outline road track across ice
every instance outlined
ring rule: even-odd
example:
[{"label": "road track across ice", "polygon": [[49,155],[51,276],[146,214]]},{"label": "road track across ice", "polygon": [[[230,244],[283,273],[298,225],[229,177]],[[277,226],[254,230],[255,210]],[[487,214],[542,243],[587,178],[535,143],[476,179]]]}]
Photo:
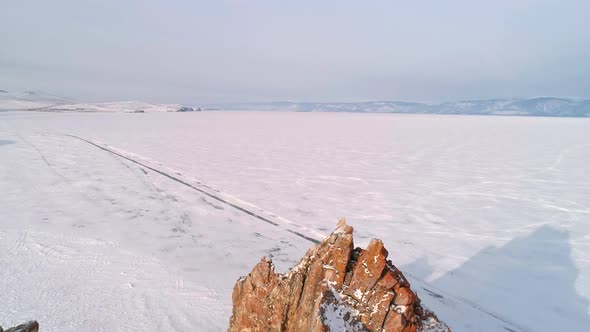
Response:
[{"label": "road track across ice", "polygon": [[[250,203],[246,202],[228,194],[221,192],[197,180],[186,178],[180,173],[161,165],[157,165],[147,159],[134,154],[111,147],[110,146],[74,135],[64,134],[64,136],[68,136],[83,141],[109,153],[113,154],[157,173],[190,188],[199,192],[255,218],[275,226],[283,228],[288,232],[316,244],[326,235],[306,227],[300,226],[293,222],[262,209]],[[307,235],[302,232],[306,232],[314,235]]]}]

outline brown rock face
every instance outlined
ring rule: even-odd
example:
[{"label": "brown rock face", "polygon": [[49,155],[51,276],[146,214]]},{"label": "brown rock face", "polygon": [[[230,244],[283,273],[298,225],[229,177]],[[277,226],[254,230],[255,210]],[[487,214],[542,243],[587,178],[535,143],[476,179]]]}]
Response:
[{"label": "brown rock face", "polygon": [[449,328],[432,313],[421,307],[420,301],[401,272],[387,258],[388,253],[380,240],[373,239],[365,251],[359,248],[353,249],[353,228],[342,219],[334,232],[321,243],[311,248],[297,265],[286,274],[278,274],[274,272],[274,264],[264,258],[257,264],[249,275],[238,280],[233,291],[233,312],[230,322],[229,331],[377,331],[406,332],[420,331],[427,332],[450,332]]},{"label": "brown rock face", "polygon": [[38,332],[39,328],[39,325],[37,321],[30,321],[8,329],[4,331],[0,325],[0,332]]}]

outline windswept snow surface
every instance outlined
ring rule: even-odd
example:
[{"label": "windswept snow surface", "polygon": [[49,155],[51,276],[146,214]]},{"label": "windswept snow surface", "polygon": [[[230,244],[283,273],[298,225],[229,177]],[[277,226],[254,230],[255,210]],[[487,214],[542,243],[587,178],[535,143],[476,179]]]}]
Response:
[{"label": "windswept snow surface", "polygon": [[4,326],[35,318],[48,330],[225,330],[231,311],[231,290],[237,277],[247,274],[262,255],[272,256],[282,272],[302,256],[313,240],[333,229],[339,216],[345,216],[355,226],[357,245],[364,246],[374,237],[381,238],[390,250],[390,258],[407,275],[426,306],[432,309],[456,331],[531,331],[582,330],[590,326],[590,159],[590,121],[583,119],[328,113],[205,112],[143,114],[4,112],[0,114],[0,275],[0,323]]}]

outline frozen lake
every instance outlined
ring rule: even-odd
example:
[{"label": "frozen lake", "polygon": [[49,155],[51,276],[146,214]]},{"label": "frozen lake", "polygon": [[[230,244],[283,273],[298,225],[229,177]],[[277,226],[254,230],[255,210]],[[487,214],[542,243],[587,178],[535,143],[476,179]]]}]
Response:
[{"label": "frozen lake", "polygon": [[[228,324],[233,281],[247,272],[262,255],[272,254],[282,270],[294,263],[312,243],[216,203],[165,178],[67,134],[104,144],[126,155],[172,170],[184,179],[197,181],[284,219],[286,225],[294,225],[314,239],[331,231],[342,215],[355,227],[358,246],[365,246],[374,236],[383,240],[394,263],[407,274],[425,304],[432,309],[456,331],[489,330],[541,331],[578,330],[590,321],[590,119],[372,114],[233,112],[166,113],[135,114],[0,112],[0,206],[0,256],[0,265],[11,281],[10,300],[0,302],[0,315],[18,322],[20,312],[38,319],[45,309],[52,328],[64,323],[54,316],[68,312],[47,310],[47,299],[31,308],[22,303],[33,299],[36,286],[51,290],[52,308],[60,307],[60,301],[87,301],[56,290],[50,282],[64,279],[64,269],[82,269],[71,276],[82,295],[91,287],[110,290],[98,298],[105,305],[122,302],[103,312],[107,327],[113,314],[125,308],[126,299],[137,305],[130,317],[157,316],[142,328],[221,330]],[[108,277],[84,281],[97,274],[95,266],[104,260]],[[170,288],[153,290],[152,283],[170,282]],[[161,233],[174,230],[176,220],[187,221],[164,239]],[[47,250],[57,263],[46,265]],[[31,269],[39,272],[39,280],[29,276]],[[79,309],[78,316],[93,315],[87,310]]]}]

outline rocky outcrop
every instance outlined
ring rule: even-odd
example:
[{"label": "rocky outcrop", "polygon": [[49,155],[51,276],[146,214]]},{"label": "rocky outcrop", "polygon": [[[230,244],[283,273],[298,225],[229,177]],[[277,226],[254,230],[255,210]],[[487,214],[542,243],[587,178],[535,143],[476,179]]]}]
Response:
[{"label": "rocky outcrop", "polygon": [[177,109],[177,112],[191,112],[202,111],[201,108],[197,108],[184,106],[182,106]]},{"label": "rocky outcrop", "polygon": [[3,330],[1,326],[0,327],[0,332],[38,332],[39,328],[39,325],[37,321],[30,321],[25,323],[14,327]]},{"label": "rocky outcrop", "polygon": [[233,290],[233,312],[230,321],[229,331],[390,331],[394,332],[429,331],[451,331],[435,315],[422,307],[419,299],[411,289],[409,283],[401,272],[387,259],[388,253],[380,240],[373,239],[365,250],[353,246],[353,228],[342,219],[333,233],[322,242],[310,249],[298,264],[286,274],[277,274],[271,261],[264,258],[256,265],[248,276],[239,279]]}]

